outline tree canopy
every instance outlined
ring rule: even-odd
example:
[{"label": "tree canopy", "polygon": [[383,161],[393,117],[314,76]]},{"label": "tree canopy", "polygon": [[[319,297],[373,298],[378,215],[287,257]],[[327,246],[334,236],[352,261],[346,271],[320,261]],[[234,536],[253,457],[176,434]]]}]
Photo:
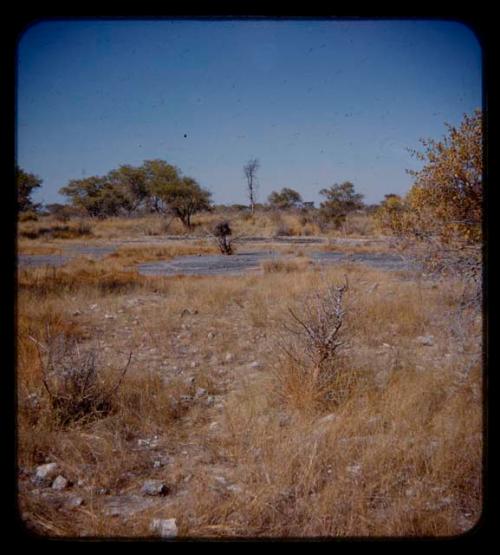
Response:
[{"label": "tree canopy", "polygon": [[141,166],[122,165],[103,176],[94,176],[77,180],[71,180],[68,185],[60,189],[60,193],[70,198],[73,206],[83,208],[89,215],[99,217],[119,215],[124,212],[129,214],[140,209],[147,212],[170,213],[179,218],[186,227],[191,227],[191,218],[194,213],[209,208],[211,193],[202,188],[193,178],[182,176],[178,168],[160,159],[144,161]]},{"label": "tree canopy", "polygon": [[17,202],[19,211],[36,210],[39,205],[34,203],[31,198],[34,189],[39,188],[43,181],[37,176],[31,173],[28,173],[18,166],[16,166],[16,176],[17,198]]},{"label": "tree canopy", "polygon": [[302,203],[302,198],[300,194],[296,191],[290,188],[285,187],[279,192],[273,191],[268,197],[268,201],[271,206],[275,208],[282,209],[288,209],[296,207]]},{"label": "tree canopy", "polygon": [[435,235],[446,241],[452,237],[459,237],[471,242],[479,241],[481,234],[483,192],[482,175],[483,171],[482,126],[482,112],[478,109],[471,115],[464,115],[459,128],[446,124],[449,133],[440,141],[429,139],[421,139],[423,151],[410,151],[416,158],[425,164],[420,170],[406,170],[415,177],[415,181],[406,198],[406,202],[410,217],[409,224],[413,231],[422,235]]},{"label": "tree canopy", "polygon": [[320,194],[325,197],[325,201],[321,202],[320,207],[320,213],[325,220],[333,221],[336,227],[339,227],[345,220],[348,213],[363,207],[362,199],[363,195],[355,192],[354,186],[350,181],[346,181],[340,184],[335,184],[328,188],[320,189]]}]

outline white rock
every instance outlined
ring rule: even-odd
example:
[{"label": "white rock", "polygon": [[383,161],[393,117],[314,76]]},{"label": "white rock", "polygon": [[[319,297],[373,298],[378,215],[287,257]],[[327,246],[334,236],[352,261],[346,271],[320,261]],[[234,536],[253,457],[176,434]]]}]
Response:
[{"label": "white rock", "polygon": [[316,422],[319,424],[324,424],[335,421],[338,417],[335,413],[331,413],[321,418]]},{"label": "white rock", "polygon": [[425,346],[432,346],[434,345],[433,340],[434,339],[432,335],[428,335],[426,336],[420,336],[416,338],[416,341],[422,345]]},{"label": "white rock", "polygon": [[68,505],[69,508],[75,508],[83,505],[84,503],[84,499],[81,497],[71,497],[68,501],[67,505]]},{"label": "white rock", "polygon": [[36,472],[34,477],[34,481],[36,485],[46,486],[50,485],[53,479],[57,475],[58,471],[58,467],[57,463],[49,463],[37,467]]},{"label": "white rock", "polygon": [[213,339],[215,336],[216,335],[212,332],[210,332],[207,334],[207,338],[209,339]]},{"label": "white rock", "polygon": [[170,519],[153,519],[150,526],[150,530],[161,537],[166,538],[172,538],[177,536],[178,531],[175,517]]},{"label": "white rock", "polygon": [[258,361],[255,361],[249,364],[250,368],[255,369],[263,368],[262,367],[262,363]]},{"label": "white rock", "polygon": [[61,475],[58,475],[55,479],[52,484],[52,489],[59,491],[65,489],[68,484],[68,480]]},{"label": "white rock", "polygon": [[236,494],[244,492],[243,491],[243,488],[242,490],[241,486],[234,484],[227,486],[227,490],[231,491],[232,493],[236,493]]},{"label": "white rock", "polygon": [[89,306],[90,310],[94,310],[99,306],[96,304],[91,305]]},{"label": "white rock", "polygon": [[158,480],[147,480],[143,485],[141,492],[146,495],[155,496],[164,495],[168,493],[168,488],[165,484]]},{"label": "white rock", "polygon": [[225,357],[225,361],[228,362],[230,362],[234,360],[234,355],[231,353],[227,353]]},{"label": "white rock", "polygon": [[207,394],[207,390],[203,388],[199,387],[196,390],[196,395],[195,393],[196,398],[198,398],[202,397]]},{"label": "white rock", "polygon": [[346,471],[350,473],[350,474],[357,475],[361,472],[361,465],[359,464],[352,464],[354,465],[349,465],[346,467]]}]

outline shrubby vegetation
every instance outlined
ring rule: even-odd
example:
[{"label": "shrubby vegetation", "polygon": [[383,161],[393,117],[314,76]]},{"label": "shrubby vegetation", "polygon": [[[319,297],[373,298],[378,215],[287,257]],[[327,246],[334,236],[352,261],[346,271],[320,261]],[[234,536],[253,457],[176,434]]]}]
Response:
[{"label": "shrubby vegetation", "polygon": [[61,188],[60,193],[68,197],[74,206],[85,210],[89,216],[96,217],[117,216],[123,214],[129,215],[139,211],[163,214],[170,214],[178,218],[187,228],[191,228],[191,217],[195,213],[209,208],[211,193],[203,188],[193,179],[182,175],[179,169],[161,160],[147,160],[139,167],[123,165],[102,177],[94,176],[78,180],[71,180],[67,186]]},{"label": "shrubby vegetation", "polygon": [[18,210],[21,212],[34,211],[40,206],[32,202],[31,196],[34,190],[40,187],[43,181],[36,175],[26,172],[18,166],[16,166],[16,176],[17,198]]},{"label": "shrubby vegetation", "polygon": [[478,283],[481,271],[482,211],[483,199],[482,166],[482,114],[477,109],[472,116],[465,115],[459,127],[447,125],[448,133],[441,141],[422,139],[423,151],[412,151],[413,155],[425,165],[419,170],[407,170],[416,180],[406,196],[402,198],[396,195],[387,195],[375,215],[381,229],[398,237],[401,241],[401,247],[421,259],[429,271],[467,274]]},{"label": "shrubby vegetation", "polygon": [[362,199],[363,195],[355,192],[354,186],[351,182],[347,181],[340,184],[335,184],[328,188],[321,189],[320,194],[326,198],[320,205],[320,216],[323,223],[328,223],[332,222],[337,230],[344,223],[348,214],[363,207]]}]

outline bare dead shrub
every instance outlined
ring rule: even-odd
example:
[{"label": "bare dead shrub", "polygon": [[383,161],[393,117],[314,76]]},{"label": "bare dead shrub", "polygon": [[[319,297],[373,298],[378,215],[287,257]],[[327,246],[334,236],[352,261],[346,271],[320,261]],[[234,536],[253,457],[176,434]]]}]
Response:
[{"label": "bare dead shrub", "polygon": [[116,383],[111,386],[99,375],[97,355],[97,349],[91,349],[85,352],[80,350],[79,343],[61,334],[54,337],[50,337],[47,345],[43,345],[36,340],[32,339],[37,345],[42,369],[42,380],[49,397],[51,407],[58,423],[64,426],[76,421],[87,420],[93,420],[110,414],[113,409],[113,398],[120,386],[131,361],[132,353],[130,353],[128,360]]},{"label": "bare dead shrub", "polygon": [[317,290],[309,294],[303,302],[300,314],[288,307],[288,319],[281,324],[282,329],[279,333],[278,346],[284,358],[282,368],[285,372],[278,378],[288,395],[292,395],[307,409],[316,406],[316,401],[327,402],[338,402],[351,385],[351,378],[346,375],[338,352],[345,342],[341,340],[341,330],[344,320],[345,310],[343,306],[344,296],[348,290],[347,277],[343,285],[329,285],[323,290]]}]

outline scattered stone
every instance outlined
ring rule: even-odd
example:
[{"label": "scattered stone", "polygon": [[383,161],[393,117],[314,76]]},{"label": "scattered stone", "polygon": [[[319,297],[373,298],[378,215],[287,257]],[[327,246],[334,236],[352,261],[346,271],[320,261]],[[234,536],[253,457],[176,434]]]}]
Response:
[{"label": "scattered stone", "polygon": [[331,413],[319,419],[317,422],[320,425],[329,423],[335,421],[338,417],[335,413]]},{"label": "scattered stone", "polygon": [[66,488],[68,484],[68,480],[61,475],[58,475],[54,480],[52,484],[52,489],[56,490],[57,491],[61,491]]},{"label": "scattered stone", "polygon": [[147,498],[137,495],[125,495],[121,496],[113,496],[106,499],[105,503],[104,514],[111,517],[130,517],[139,512],[149,509],[155,505],[155,501],[153,499]]},{"label": "scattered stone", "polygon": [[233,484],[226,487],[227,490],[233,492],[231,493],[239,494],[243,492],[243,490],[240,485]]},{"label": "scattered stone", "polygon": [[109,495],[110,491],[108,488],[102,487],[103,488],[98,488],[95,490],[95,494],[100,496]]},{"label": "scattered stone", "polygon": [[36,393],[32,393],[27,396],[25,400],[26,407],[32,410],[38,410],[40,407],[40,398]]},{"label": "scattered stone", "polygon": [[250,368],[254,369],[258,369],[262,368],[262,363],[258,361],[255,361],[249,364]]},{"label": "scattered stone", "polygon": [[207,338],[210,340],[214,338],[215,336],[216,335],[212,332],[210,332],[207,334]]},{"label": "scattered stone", "polygon": [[210,395],[208,395],[206,400],[205,403],[207,407],[210,407],[214,405],[215,400],[214,396]]},{"label": "scattered stone", "polygon": [[76,311],[73,311],[72,315],[75,316],[81,315],[83,313],[79,310],[74,310]]},{"label": "scattered stone", "polygon": [[220,427],[219,422],[215,421],[212,421],[209,426],[209,430],[213,431],[214,430],[215,430]]},{"label": "scattered stone", "polygon": [[153,519],[150,525],[150,530],[155,534],[163,538],[174,538],[177,536],[178,530],[175,517],[170,519]]},{"label": "scattered stone", "polygon": [[227,353],[225,357],[225,361],[228,362],[230,362],[234,360],[234,355],[231,353]]},{"label": "scattered stone", "polygon": [[148,448],[152,448],[153,449],[157,447],[158,447],[160,441],[158,436],[154,436],[153,438],[139,439],[138,438],[137,443],[138,447]]},{"label": "scattered stone", "polygon": [[90,310],[94,310],[99,306],[96,304],[91,305],[89,306]]},{"label": "scattered stone", "polygon": [[116,316],[109,314],[105,314],[104,317],[106,319],[115,319],[116,317]]},{"label": "scattered stone", "polygon": [[160,468],[169,464],[170,464],[171,460],[171,458],[167,456],[161,456],[153,462],[153,467],[156,468]]},{"label": "scattered stone", "polygon": [[155,496],[165,495],[169,492],[169,488],[165,484],[158,480],[147,480],[143,485],[141,491],[144,495]]},{"label": "scattered stone", "polygon": [[84,503],[84,499],[81,497],[72,497],[68,499],[67,506],[70,508],[76,508],[82,506]]},{"label": "scattered stone", "polygon": [[36,485],[41,486],[50,486],[50,485],[57,474],[59,469],[57,463],[49,463],[37,467],[35,475],[33,480]]},{"label": "scattered stone", "polygon": [[428,336],[420,336],[416,338],[416,341],[422,345],[425,346],[433,346],[434,344],[433,339],[435,338],[431,335],[426,335]]},{"label": "scattered stone", "polygon": [[391,345],[387,343],[383,343],[382,346],[385,348],[391,348]]},{"label": "scattered stone", "polygon": [[207,394],[207,390],[203,388],[199,387],[196,389],[195,398],[197,398],[198,399],[202,397]]},{"label": "scattered stone", "polygon": [[359,464],[352,464],[354,465],[349,465],[346,467],[346,471],[351,474],[356,475],[358,475],[361,471],[361,465]]},{"label": "scattered stone", "polygon": [[192,368],[196,368],[198,366],[198,362],[194,361],[190,363],[190,367]]}]

